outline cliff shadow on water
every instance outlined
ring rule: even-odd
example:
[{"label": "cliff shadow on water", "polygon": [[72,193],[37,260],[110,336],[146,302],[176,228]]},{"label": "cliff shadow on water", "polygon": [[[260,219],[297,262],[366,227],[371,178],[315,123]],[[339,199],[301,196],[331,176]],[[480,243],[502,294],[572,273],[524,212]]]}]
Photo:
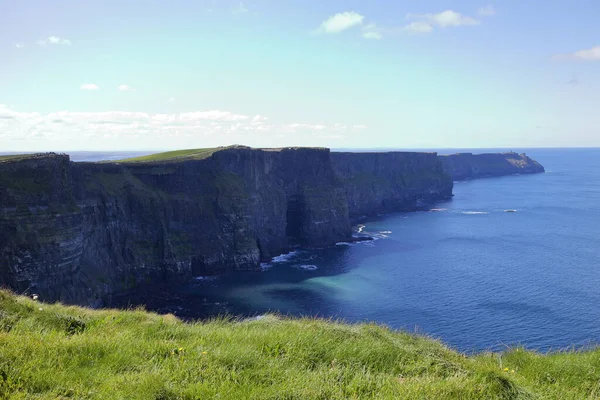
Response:
[{"label": "cliff shadow on water", "polygon": [[241,146],[223,148],[177,151],[112,162],[70,162],[68,155],[48,154],[0,157],[0,283],[20,293],[37,293],[45,300],[99,306],[111,304],[113,296],[140,287],[189,281],[192,277],[260,270],[260,265],[296,246],[324,247],[352,239],[351,221],[393,211],[409,211],[452,196],[452,178],[446,173],[442,160],[434,153],[391,152],[387,153],[333,153],[323,148],[254,149]]}]

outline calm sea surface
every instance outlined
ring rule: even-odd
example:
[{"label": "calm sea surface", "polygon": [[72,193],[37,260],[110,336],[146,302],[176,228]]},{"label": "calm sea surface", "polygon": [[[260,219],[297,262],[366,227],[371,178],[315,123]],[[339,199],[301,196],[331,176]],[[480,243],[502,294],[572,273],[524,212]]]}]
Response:
[{"label": "calm sea surface", "polygon": [[271,311],[294,315],[315,315],[353,321],[375,321],[395,328],[429,334],[465,352],[502,349],[507,345],[520,345],[544,351],[572,346],[580,347],[600,342],[600,149],[530,149],[526,152],[545,166],[547,173],[456,182],[452,201],[437,204],[432,211],[386,215],[364,223],[363,232],[374,234],[376,241],[316,250],[302,250],[276,259],[261,272],[242,273],[197,281],[176,290],[172,297],[152,301],[148,308],[194,317],[225,313],[244,315],[258,315]]},{"label": "calm sea surface", "polygon": [[528,150],[528,154],[543,164],[548,172],[544,174],[501,177],[456,183],[453,200],[438,204],[435,211],[388,215],[364,224],[364,231],[381,238],[373,242],[313,251],[300,251],[271,264],[271,268],[261,273],[237,274],[189,286],[182,291],[180,314],[186,314],[204,302],[220,311],[250,315],[274,311],[296,315],[316,315],[354,321],[376,321],[396,328],[426,333],[464,351],[478,351],[519,344],[543,351],[600,342],[600,149],[590,150]]}]

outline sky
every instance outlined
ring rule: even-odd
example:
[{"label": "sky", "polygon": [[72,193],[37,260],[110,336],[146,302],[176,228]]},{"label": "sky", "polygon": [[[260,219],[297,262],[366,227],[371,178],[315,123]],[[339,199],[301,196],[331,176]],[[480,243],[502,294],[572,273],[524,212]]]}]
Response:
[{"label": "sky", "polygon": [[483,0],[244,0],[0,0],[0,151],[111,150],[164,150],[240,144],[258,147],[319,146],[338,148],[410,148],[577,147],[600,146],[600,3],[596,0],[547,1]]}]

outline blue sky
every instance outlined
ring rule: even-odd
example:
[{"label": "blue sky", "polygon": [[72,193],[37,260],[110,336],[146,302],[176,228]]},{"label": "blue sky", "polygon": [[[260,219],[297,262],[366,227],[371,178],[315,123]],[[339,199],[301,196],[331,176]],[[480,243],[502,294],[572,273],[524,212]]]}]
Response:
[{"label": "blue sky", "polygon": [[223,0],[119,0],[89,1],[71,0],[0,0],[0,149],[6,151],[168,149],[236,144],[256,146],[292,146],[436,148],[600,146],[600,7],[597,1],[548,1],[544,2],[451,0],[411,1],[355,1],[248,0],[243,2]]}]

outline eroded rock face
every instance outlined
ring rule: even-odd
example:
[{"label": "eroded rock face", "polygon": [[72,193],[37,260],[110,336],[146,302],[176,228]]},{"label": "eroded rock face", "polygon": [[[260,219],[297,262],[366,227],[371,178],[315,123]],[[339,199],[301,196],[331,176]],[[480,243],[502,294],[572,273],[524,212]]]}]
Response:
[{"label": "eroded rock face", "polygon": [[99,306],[110,302],[110,296],[149,283],[188,279],[194,276],[258,269],[261,262],[288,250],[292,245],[327,246],[351,238],[351,217],[393,211],[413,209],[421,204],[450,197],[453,185],[434,153],[332,153],[327,149],[295,148],[267,150],[236,147],[219,150],[206,159],[169,162],[125,163],[72,163],[66,155],[51,154],[0,160],[0,283],[19,292],[39,293],[43,300]]},{"label": "eroded rock face", "polygon": [[335,177],[330,162],[328,149],[285,149],[278,151],[265,151],[246,148],[224,149],[205,160],[165,163],[124,164],[94,163],[70,163],[67,155],[48,155],[3,162],[0,166],[0,273],[1,283],[16,290],[40,293],[45,299],[96,305],[100,305],[112,294],[149,282],[189,278],[193,276],[259,268],[260,262],[285,251],[293,244],[308,246],[327,246],[352,236],[344,190]]},{"label": "eroded rock face", "polygon": [[449,176],[445,174],[436,153],[394,152],[370,153],[358,153],[332,152],[332,158],[333,166],[347,193],[349,212],[352,218],[357,218],[395,211],[411,211],[433,202],[450,198],[452,194],[453,183]]},{"label": "eroded rock face", "polygon": [[519,174],[528,174],[541,173],[545,172],[544,167],[534,160],[528,157],[525,153],[521,154],[512,152],[506,153],[496,153],[482,154],[462,153],[440,156],[445,172],[449,174],[455,181],[479,178]]}]

